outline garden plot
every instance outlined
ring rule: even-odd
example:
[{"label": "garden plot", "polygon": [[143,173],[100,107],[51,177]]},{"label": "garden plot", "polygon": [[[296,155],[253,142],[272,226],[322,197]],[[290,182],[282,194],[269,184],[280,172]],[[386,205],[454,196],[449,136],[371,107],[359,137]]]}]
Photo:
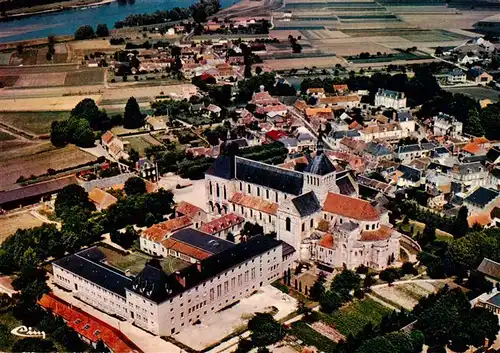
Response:
[{"label": "garden plot", "polygon": [[26,229],[39,226],[43,224],[41,220],[33,216],[28,210],[24,212],[17,213],[9,215],[0,216],[0,244],[9,236],[15,233],[19,229]]},{"label": "garden plot", "polygon": [[348,56],[357,55],[363,52],[367,52],[371,54],[376,54],[377,52],[384,53],[394,53],[394,50],[380,44],[376,43],[372,43],[359,41],[359,43],[332,43],[327,40],[323,41],[317,42],[312,43],[314,46],[324,52],[330,53],[334,54],[338,56]]},{"label": "garden plot", "polygon": [[376,287],[372,288],[373,292],[383,299],[387,299],[389,303],[394,303],[410,311],[418,302],[423,297],[425,297],[436,291],[436,286],[439,286],[439,282],[436,284],[429,282],[420,281],[416,282],[402,284],[398,285],[398,284],[392,286]]},{"label": "garden plot", "polygon": [[350,37],[346,34],[340,31],[334,31],[328,30],[324,29],[326,30],[307,30],[301,31],[304,36],[309,39],[312,40],[335,39],[338,38],[346,38]]},{"label": "garden plot", "polygon": [[88,70],[73,72],[69,72],[66,76],[64,81],[64,85],[69,86],[79,86],[88,85],[99,84],[103,83],[104,79],[104,70],[99,68],[99,69]]},{"label": "garden plot", "polygon": [[60,86],[64,85],[65,80],[66,76],[66,73],[55,73],[43,74],[31,74],[21,75],[14,86],[19,87],[43,87],[56,86]]},{"label": "garden plot", "polygon": [[145,150],[150,147],[155,146],[161,145],[161,143],[153,137],[149,135],[145,135],[143,136],[139,136],[127,138],[124,138],[124,140],[127,144],[126,147],[129,151],[132,149],[136,150],[139,154],[140,156],[144,156],[145,154]]},{"label": "garden plot", "polygon": [[22,112],[0,113],[0,122],[4,123],[20,130],[37,135],[49,133],[52,122],[59,120],[68,120],[70,112],[52,112]]}]

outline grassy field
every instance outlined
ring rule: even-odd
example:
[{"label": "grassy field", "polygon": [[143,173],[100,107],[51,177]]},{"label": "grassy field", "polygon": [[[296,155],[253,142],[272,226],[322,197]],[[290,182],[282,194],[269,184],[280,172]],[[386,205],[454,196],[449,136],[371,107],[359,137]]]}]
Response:
[{"label": "grassy field", "polygon": [[301,321],[297,321],[292,324],[291,329],[291,334],[304,342],[307,346],[314,346],[321,351],[326,352],[331,352],[336,345],[333,341],[319,333],[307,324]]},{"label": "grassy field", "polygon": [[24,212],[20,213],[17,213],[13,215],[3,216],[0,217],[0,244],[9,236],[15,233],[19,229],[25,229],[39,226],[43,224],[43,222],[37,218],[33,216],[28,212]]},{"label": "grassy field", "polygon": [[52,122],[58,120],[68,120],[70,112],[59,112],[43,111],[41,112],[22,112],[0,113],[0,122],[7,124],[24,131],[38,135],[41,134],[46,134],[50,132],[50,127]]},{"label": "grassy field", "polygon": [[376,325],[380,323],[383,317],[391,312],[388,308],[371,299],[365,299],[353,302],[337,311],[329,315],[325,314],[321,314],[321,319],[326,323],[333,326],[346,337],[351,334],[355,335],[362,330],[364,326],[370,322],[374,325]]},{"label": "grassy field", "polygon": [[448,91],[454,93],[461,93],[469,96],[475,99],[490,99],[494,102],[499,101],[500,97],[500,92],[489,88],[483,87],[458,87],[454,88],[444,88]]},{"label": "grassy field", "polygon": [[[137,274],[142,271],[147,261],[153,258],[152,257],[139,252],[135,252],[125,256],[115,251],[101,246],[100,249],[106,256],[109,264],[123,271],[128,269],[133,274]],[[164,271],[167,273],[172,273],[182,268],[186,267],[189,264],[177,258],[169,257],[165,257],[160,260]]]},{"label": "grassy field", "polygon": [[14,187],[17,179],[21,176],[28,177],[31,175],[38,175],[46,173],[49,168],[58,170],[90,162],[95,160],[95,157],[81,150],[77,146],[69,145],[63,148],[55,148],[49,142],[41,146],[39,146],[35,149],[29,149],[22,151],[18,151],[14,150],[8,153],[3,154],[0,163],[0,190]]},{"label": "grassy field", "polygon": [[150,135],[144,135],[142,136],[133,137],[127,138],[122,139],[129,144],[126,145],[127,150],[130,151],[131,149],[135,149],[139,153],[140,157],[145,155],[145,149],[152,146],[158,145],[162,144]]},{"label": "grassy field", "polygon": [[17,139],[12,135],[8,133],[1,130],[0,131],[0,141],[8,141]]},{"label": "grassy field", "polygon": [[370,63],[385,62],[389,62],[399,60],[412,60],[427,59],[431,56],[417,55],[413,53],[403,52],[398,52],[393,54],[376,56],[368,58],[361,58],[353,56],[346,58],[349,61],[353,63]]}]

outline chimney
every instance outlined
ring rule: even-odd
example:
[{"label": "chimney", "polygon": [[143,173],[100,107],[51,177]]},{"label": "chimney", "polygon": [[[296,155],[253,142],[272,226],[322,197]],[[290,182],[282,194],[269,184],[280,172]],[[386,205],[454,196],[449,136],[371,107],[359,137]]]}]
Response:
[{"label": "chimney", "polygon": [[186,282],[185,277],[181,275],[179,271],[175,272],[175,277],[177,281],[178,281],[181,286],[185,288],[186,286]]},{"label": "chimney", "polygon": [[199,260],[196,264],[196,265],[198,272],[200,272],[201,274],[202,270],[202,265],[200,261]]}]

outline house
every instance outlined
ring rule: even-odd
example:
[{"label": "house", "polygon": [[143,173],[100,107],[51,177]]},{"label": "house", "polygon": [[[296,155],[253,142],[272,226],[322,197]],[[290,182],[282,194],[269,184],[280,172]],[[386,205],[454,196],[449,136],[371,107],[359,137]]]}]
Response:
[{"label": "house", "polygon": [[366,142],[369,142],[376,139],[384,140],[388,141],[399,140],[408,136],[408,131],[402,129],[400,124],[397,122],[393,122],[385,124],[375,124],[367,126],[360,130],[360,139]]},{"label": "house", "polygon": [[364,149],[363,156],[368,158],[369,159],[379,161],[385,159],[391,159],[392,157],[392,152],[388,147],[383,144],[375,142],[376,141],[372,141],[368,143],[367,143]]},{"label": "house", "polygon": [[328,107],[324,108],[306,108],[305,110],[305,114],[306,118],[311,120],[313,119],[317,119],[332,120],[334,117],[333,112],[331,107]]},{"label": "house", "polygon": [[375,106],[380,107],[378,106],[383,106],[387,108],[399,109],[406,108],[406,98],[404,93],[380,88],[377,92],[375,96]]},{"label": "house", "polygon": [[161,223],[155,224],[140,233],[140,250],[158,257],[166,254],[165,249],[161,244],[162,241],[170,236],[174,232],[190,226],[193,224],[192,220],[186,216],[182,216]]},{"label": "house", "polygon": [[447,78],[447,83],[450,84],[456,84],[465,83],[466,81],[467,76],[466,76],[465,72],[460,69],[457,68],[448,73]]},{"label": "house", "polygon": [[404,162],[409,162],[414,159],[424,157],[430,156],[432,151],[434,150],[436,146],[430,143],[422,143],[420,144],[415,144],[400,146],[397,149],[395,153],[395,157]]},{"label": "house", "polygon": [[493,77],[481,68],[479,67],[472,67],[467,73],[467,78],[475,83],[485,85],[489,83],[493,80]]},{"label": "house", "polygon": [[397,169],[392,179],[398,187],[404,188],[409,187],[420,187],[421,183],[423,175],[422,176],[422,171],[418,169],[408,165],[401,164]]},{"label": "house", "polygon": [[487,258],[484,258],[480,264],[477,269],[477,271],[484,274],[487,279],[495,284],[499,283],[500,281],[500,263],[494,261]]},{"label": "house", "polygon": [[452,168],[448,173],[454,181],[463,185],[465,189],[472,189],[477,187],[486,185],[488,181],[488,170],[479,162],[472,162],[468,163],[454,164]]},{"label": "house", "polygon": [[148,128],[153,131],[160,130],[166,130],[167,128],[168,117],[156,116],[148,116],[146,119],[146,128]]},{"label": "house", "polygon": [[343,95],[343,94],[348,92],[349,90],[348,85],[346,84],[334,84],[333,86],[334,92],[338,95]]},{"label": "house", "polygon": [[202,224],[208,220],[208,215],[204,210],[197,206],[192,204],[185,201],[181,201],[176,205],[175,212],[176,217],[179,218],[185,216],[189,218],[197,229],[200,228],[201,224]]},{"label": "house", "polygon": [[331,107],[335,109],[340,108],[351,108],[358,107],[361,101],[360,95],[344,95],[341,96],[320,97],[317,104],[322,107]]},{"label": "house", "polygon": [[97,210],[99,211],[107,209],[118,201],[116,197],[115,197],[109,193],[99,188],[93,188],[88,194],[89,200],[95,205]]},{"label": "house", "polygon": [[121,158],[128,159],[129,157],[125,150],[125,144],[119,137],[114,135],[111,131],[107,130],[101,137],[101,143],[104,148],[114,160],[118,160]]},{"label": "house", "polygon": [[311,95],[313,95],[317,97],[323,97],[325,96],[325,92],[324,88],[309,88],[308,90],[307,88],[306,94]]},{"label": "house", "polygon": [[149,181],[154,182],[158,181],[159,177],[158,170],[156,162],[151,161],[147,158],[144,157],[139,159],[136,163],[135,169],[139,172],[140,177]]},{"label": "house", "polygon": [[165,249],[164,255],[176,257],[189,263],[196,263],[218,253],[222,252],[231,247],[235,244],[198,230],[190,228],[185,228],[174,233],[168,238],[162,241],[161,244]]},{"label": "house", "polygon": [[295,138],[293,137],[283,136],[278,139],[279,143],[280,142],[285,146],[283,147],[287,148],[289,154],[293,154],[298,152],[299,151],[298,146],[298,140]]},{"label": "house", "polygon": [[464,65],[471,65],[479,61],[481,61],[481,58],[478,56],[472,53],[468,53],[461,55],[458,59],[458,63]]},{"label": "house", "polygon": [[396,114],[397,121],[400,125],[402,129],[406,130],[409,132],[414,132],[416,128],[416,123],[410,111],[401,111]]},{"label": "house", "polygon": [[463,123],[456,120],[456,118],[452,116],[440,112],[438,115],[433,118],[434,125],[433,126],[433,130],[434,136],[443,136],[458,137],[462,135]]},{"label": "house", "polygon": [[477,213],[481,213],[485,211],[489,212],[495,207],[499,205],[500,199],[499,195],[500,195],[499,191],[484,187],[480,186],[473,191],[464,199],[463,204],[467,207],[469,211],[469,215]]}]

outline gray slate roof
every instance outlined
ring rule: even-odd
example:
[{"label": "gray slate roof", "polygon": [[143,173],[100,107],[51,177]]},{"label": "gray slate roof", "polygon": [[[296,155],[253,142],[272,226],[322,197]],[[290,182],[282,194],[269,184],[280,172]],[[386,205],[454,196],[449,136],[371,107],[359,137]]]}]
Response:
[{"label": "gray slate roof", "polygon": [[481,206],[485,206],[489,204],[489,203],[499,196],[499,192],[498,191],[482,187],[479,187],[473,192],[468,196],[465,199],[466,202],[476,205]]},{"label": "gray slate roof", "polygon": [[494,261],[487,258],[484,258],[481,263],[478,267],[477,270],[482,273],[489,277],[491,277],[497,280],[500,280],[500,263]]},{"label": "gray slate roof", "polygon": [[314,192],[312,191],[309,192],[294,198],[291,200],[301,217],[306,217],[315,213],[321,211],[322,207]]},{"label": "gray slate roof", "polygon": [[207,252],[213,254],[219,253],[235,245],[233,243],[222,239],[200,231],[192,228],[185,228],[174,233],[170,238],[176,240]]},{"label": "gray slate roof", "polygon": [[246,159],[240,157],[236,157],[235,166],[235,177],[239,180],[255,184],[297,196],[302,193],[303,181],[303,174],[299,172],[288,170],[274,166]]},{"label": "gray slate roof", "polygon": [[323,153],[317,152],[316,156],[309,162],[304,171],[308,173],[324,176],[325,175],[336,171],[334,166],[327,156]]}]

